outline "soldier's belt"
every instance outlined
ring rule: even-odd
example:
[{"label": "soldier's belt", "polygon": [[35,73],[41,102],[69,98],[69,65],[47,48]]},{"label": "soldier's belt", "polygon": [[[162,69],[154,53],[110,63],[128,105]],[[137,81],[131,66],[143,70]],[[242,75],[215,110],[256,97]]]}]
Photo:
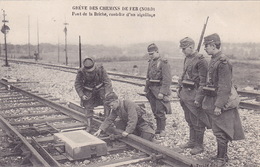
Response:
[{"label": "soldier's belt", "polygon": [[86,87],[88,86],[83,86],[84,89],[89,91],[93,91],[94,88]]},{"label": "soldier's belt", "polygon": [[211,86],[207,86],[203,87],[203,94],[207,96],[212,96],[213,97],[217,95],[217,89],[215,87]]},{"label": "soldier's belt", "polygon": [[104,84],[102,83],[100,84],[95,86],[96,89],[100,89]]},{"label": "soldier's belt", "polygon": [[97,85],[93,88],[85,86],[83,86],[84,89],[89,91],[93,91],[95,88],[97,90],[101,88],[104,84],[102,83],[98,85]]},{"label": "soldier's belt", "polygon": [[149,80],[149,85],[152,86],[161,86],[161,80]]},{"label": "soldier's belt", "polygon": [[182,83],[183,87],[188,88],[194,89],[195,87],[195,82],[191,80],[184,80],[180,83]]},{"label": "soldier's belt", "polygon": [[154,83],[160,83],[162,81],[160,80],[154,80],[150,79],[149,82]]}]

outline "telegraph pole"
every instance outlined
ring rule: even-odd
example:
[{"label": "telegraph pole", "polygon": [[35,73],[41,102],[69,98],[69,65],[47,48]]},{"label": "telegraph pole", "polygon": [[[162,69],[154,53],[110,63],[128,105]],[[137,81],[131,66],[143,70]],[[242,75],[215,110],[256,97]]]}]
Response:
[{"label": "telegraph pole", "polygon": [[60,57],[60,43],[59,30],[58,25],[59,25],[57,20],[54,18],[53,17],[53,22],[54,22],[56,26],[57,36],[58,37],[57,44],[57,55],[58,55],[57,59],[58,57],[57,61],[59,64],[60,59],[59,61]]},{"label": "telegraph pole", "polygon": [[31,53],[30,48],[30,16],[28,16],[28,54],[30,58],[31,54],[29,53]]},{"label": "telegraph pole", "polygon": [[58,62],[59,64],[60,54],[60,45],[59,34],[58,36]]},{"label": "telegraph pole", "polygon": [[39,45],[39,30],[38,17],[37,19],[37,44],[38,42],[37,46],[38,58],[39,60],[40,58]]},{"label": "telegraph pole", "polygon": [[1,56],[1,52],[2,48],[1,47],[1,40],[0,43],[0,58]]},{"label": "telegraph pole", "polygon": [[68,65],[68,61],[67,52],[67,27],[65,27],[69,24],[67,22],[66,24],[66,20],[64,24],[65,26],[64,30],[65,36],[65,53],[66,65]]},{"label": "telegraph pole", "polygon": [[3,17],[4,19],[2,21],[4,24],[1,29],[1,31],[4,35],[5,49],[5,66],[9,66],[7,58],[7,49],[6,38],[6,34],[9,32],[10,28],[5,24],[9,21],[7,20],[5,20],[5,15],[6,17],[5,10],[2,9],[3,13]]},{"label": "telegraph pole", "polygon": [[79,66],[81,69],[82,63],[81,58],[82,60],[81,55],[82,57],[81,52],[81,36],[79,36]]}]

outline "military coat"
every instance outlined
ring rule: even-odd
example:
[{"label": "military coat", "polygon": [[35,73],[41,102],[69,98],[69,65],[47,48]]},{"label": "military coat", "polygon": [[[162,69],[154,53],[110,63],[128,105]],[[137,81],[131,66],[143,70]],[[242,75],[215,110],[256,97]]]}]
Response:
[{"label": "military coat", "polygon": [[83,67],[78,70],[75,82],[75,89],[81,99],[83,95],[85,95],[90,98],[89,99],[97,94],[101,95],[103,99],[105,95],[105,94],[112,91],[112,84],[110,79],[107,74],[106,70],[104,69],[102,65],[96,65],[96,67],[94,70],[94,71],[89,72],[84,69],[84,67]]},{"label": "military coat", "polygon": [[[186,57],[185,56],[184,64],[183,73],[181,77],[180,84],[182,87],[180,91],[180,99],[194,115],[195,115],[209,127],[210,127],[210,123],[207,116],[204,111],[202,111],[201,107],[197,107],[194,103],[194,101],[196,101],[200,104],[201,104],[204,97],[202,87],[206,85],[206,81],[207,71],[208,66],[207,62],[203,56],[197,52],[196,52],[191,55],[192,56]],[[193,88],[184,86],[182,83],[184,80],[188,80],[193,82],[194,84]]]},{"label": "military coat", "polygon": [[145,132],[154,134],[155,131],[151,128],[147,126],[147,122],[146,121],[143,117],[144,112],[138,105],[133,102],[129,100],[119,100],[119,106],[115,111],[114,109],[101,125],[100,128],[101,130],[106,131],[107,128],[115,121],[118,116],[122,121],[127,122],[127,125],[125,131],[130,134],[131,133],[133,133],[137,128],[142,131]]},{"label": "military coat", "polygon": [[[204,95],[202,93],[202,87],[206,85],[206,81],[207,71],[208,66],[207,62],[204,58],[203,55],[201,55],[196,52],[195,53],[190,56],[191,57],[186,57],[184,61],[184,66],[183,73],[182,75],[180,84],[182,85],[181,94],[181,100],[185,102],[186,101],[192,101],[194,104],[194,100],[199,102],[201,103],[203,99]],[[195,83],[194,88],[195,89],[193,89],[186,87],[183,86],[182,83],[183,80],[189,80]]]},{"label": "military coat", "polygon": [[[171,94],[170,86],[171,84],[171,74],[170,65],[169,65],[167,60],[166,59],[158,58],[156,59],[150,59],[149,62],[147,73],[147,82],[145,86],[145,92],[149,91],[149,90],[153,92],[154,96],[158,97],[158,94],[161,93],[166,96]],[[158,80],[161,82],[158,84],[154,84],[148,81],[150,81],[151,80]]]},{"label": "military coat", "polygon": [[[216,88],[216,96],[210,96],[206,95],[202,103],[202,106],[215,124],[227,134],[231,140],[237,140],[244,139],[244,135],[239,114],[237,109],[224,110],[223,108],[228,101],[230,94],[231,96],[232,78],[232,66],[225,55],[221,51],[215,55],[212,56],[209,65],[207,77],[207,85],[210,85]],[[214,111],[215,107],[221,108],[223,112],[219,115],[214,115]]]},{"label": "military coat", "polygon": [[[150,58],[149,62],[146,79],[146,83],[144,91],[147,92],[151,91],[152,94],[157,98],[158,98],[158,94],[161,93],[169,100],[169,95],[170,97],[171,92],[170,88],[172,79],[170,66],[167,60],[160,57],[159,58],[151,59]],[[161,100],[162,104],[166,107],[166,112],[167,114],[171,114],[172,113],[171,108],[169,101],[163,100]],[[156,83],[150,82],[153,80],[158,80],[159,82],[160,83]]]}]

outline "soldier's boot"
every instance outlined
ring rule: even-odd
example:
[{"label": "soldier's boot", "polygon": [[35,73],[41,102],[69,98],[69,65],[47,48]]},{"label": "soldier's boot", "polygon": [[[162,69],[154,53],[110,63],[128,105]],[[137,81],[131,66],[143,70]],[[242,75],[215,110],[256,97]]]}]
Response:
[{"label": "soldier's boot", "polygon": [[195,144],[194,148],[190,151],[190,154],[195,155],[203,152],[204,151],[203,142],[204,135],[204,131],[195,131],[196,141],[195,139]]},{"label": "soldier's boot", "polygon": [[[217,149],[217,155],[216,155],[210,158],[211,160],[217,160],[220,155],[219,151],[220,149],[219,148]],[[224,157],[227,163],[229,159],[228,157],[227,154]],[[218,146],[219,147],[219,146]]]},{"label": "soldier's boot", "polygon": [[226,145],[220,144],[218,142],[218,154],[216,159],[215,160],[211,165],[213,167],[213,166],[216,167],[225,167],[227,162],[228,162],[229,158],[228,160],[227,151],[227,143]]},{"label": "soldier's boot", "polygon": [[159,144],[163,141],[161,140],[160,140],[153,138],[151,141],[152,143]]},{"label": "soldier's boot", "polygon": [[145,132],[141,132],[141,136],[140,137],[147,140],[151,141],[155,141],[153,140],[155,135],[153,133]]},{"label": "soldier's boot", "polygon": [[161,119],[156,118],[156,123],[157,127],[155,131],[155,134],[160,134],[161,130]]},{"label": "soldier's boot", "polygon": [[165,119],[161,119],[161,124],[160,137],[165,137],[166,135],[165,129],[166,125],[166,120]]},{"label": "soldier's boot", "polygon": [[87,126],[86,131],[89,133],[92,129],[92,118],[87,118]]},{"label": "soldier's boot", "polygon": [[186,143],[182,145],[180,145],[180,148],[185,149],[190,148],[194,148],[195,144],[195,136],[196,138],[195,134],[195,130],[192,128],[190,128],[189,141]]}]

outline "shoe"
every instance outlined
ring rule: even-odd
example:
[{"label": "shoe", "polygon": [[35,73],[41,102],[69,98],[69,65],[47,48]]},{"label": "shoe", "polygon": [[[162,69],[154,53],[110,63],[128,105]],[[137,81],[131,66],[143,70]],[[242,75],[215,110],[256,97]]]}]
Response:
[{"label": "shoe", "polygon": [[90,133],[92,129],[92,128],[88,126],[86,129],[86,132]]},{"label": "shoe", "polygon": [[156,144],[160,144],[161,142],[161,140],[158,140],[153,138],[151,142]]},{"label": "shoe", "polygon": [[161,137],[165,137],[166,135],[166,134],[165,130],[162,130],[159,135]]},{"label": "shoe", "polygon": [[[217,160],[218,158],[218,156],[216,155],[212,157],[209,158],[212,160]],[[227,163],[229,160],[229,158],[226,154],[224,158]]]},{"label": "shoe", "polygon": [[191,141],[188,142],[182,145],[180,145],[180,148],[185,149],[190,148],[194,148],[195,147],[195,143]]},{"label": "shoe", "polygon": [[155,134],[160,134],[160,130],[156,129]]},{"label": "shoe", "polygon": [[196,145],[190,152],[190,154],[195,155],[203,152],[204,150],[203,145]]},{"label": "shoe", "polygon": [[210,164],[210,167],[226,167],[226,162],[224,158],[217,158],[215,161]]},{"label": "shoe", "polygon": [[216,154],[215,156],[211,157],[210,156],[210,160],[216,160],[218,158]]}]

